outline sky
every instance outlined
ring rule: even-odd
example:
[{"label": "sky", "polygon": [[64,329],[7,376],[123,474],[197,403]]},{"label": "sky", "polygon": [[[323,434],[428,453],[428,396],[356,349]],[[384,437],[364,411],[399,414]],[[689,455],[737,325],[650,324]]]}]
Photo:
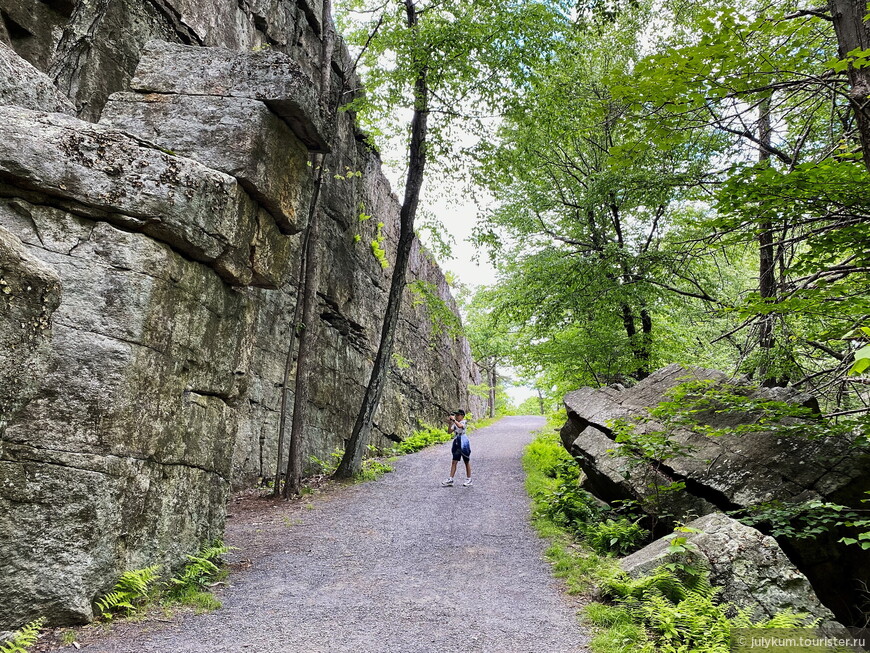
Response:
[{"label": "sky", "polygon": [[[446,272],[450,272],[462,283],[471,287],[490,285],[496,282],[496,272],[485,253],[477,257],[473,256],[477,247],[469,242],[480,211],[474,200],[461,194],[457,195],[452,191],[447,191],[443,185],[427,188],[426,184],[439,183],[426,179],[421,199],[421,211],[434,215],[444,226],[455,242],[452,258],[437,257],[440,267]],[[518,405],[528,398],[536,395],[531,388],[507,386],[506,391],[514,404]],[[395,170],[385,169],[393,189],[398,195],[401,189],[400,176]],[[422,231],[421,238],[423,244],[428,246],[429,235],[427,231]],[[502,373],[510,377],[512,371],[505,369]],[[459,188],[459,185],[452,185],[452,189]]]}]

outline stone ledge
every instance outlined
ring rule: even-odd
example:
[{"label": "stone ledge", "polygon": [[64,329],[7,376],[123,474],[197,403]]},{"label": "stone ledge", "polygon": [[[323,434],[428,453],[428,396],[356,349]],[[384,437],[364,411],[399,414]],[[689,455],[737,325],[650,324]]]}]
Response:
[{"label": "stone ledge", "polygon": [[288,55],[269,49],[253,52],[239,52],[221,48],[207,48],[179,45],[153,39],[146,44],[131,85],[132,90],[143,92],[245,98],[262,101],[277,115],[285,121],[304,145],[313,152],[330,152],[330,131],[321,113],[317,90],[312,81]]}]

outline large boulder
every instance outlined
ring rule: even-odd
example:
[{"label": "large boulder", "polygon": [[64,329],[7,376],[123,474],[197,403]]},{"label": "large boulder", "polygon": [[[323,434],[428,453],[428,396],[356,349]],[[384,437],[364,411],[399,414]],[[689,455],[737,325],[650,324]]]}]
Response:
[{"label": "large boulder", "polygon": [[[733,381],[719,371],[670,365],[657,371],[631,388],[583,388],[564,396],[569,418],[561,433],[564,445],[576,456],[587,475],[587,488],[606,498],[650,499],[656,490],[649,485],[652,478],[685,482],[691,499],[681,499],[678,493],[671,493],[676,501],[691,502],[684,506],[664,504],[676,522],[718,510],[733,510],[776,500],[801,501],[808,500],[853,501],[870,488],[870,481],[864,472],[870,459],[865,451],[855,450],[847,439],[820,435],[816,437],[786,436],[773,429],[758,428],[746,433],[742,428],[756,423],[763,417],[758,412],[705,410],[692,415],[699,424],[719,431],[713,436],[681,424],[665,424],[651,417],[649,411],[670,398],[668,392],[684,382],[701,381],[720,386]],[[630,424],[639,435],[666,431],[672,444],[667,456],[641,465],[615,441],[614,430],[619,422]],[[808,401],[808,396],[783,388],[754,388],[745,395],[749,401],[776,401],[800,404]]]},{"label": "large boulder", "polygon": [[[782,423],[803,426],[810,435],[786,434],[758,423],[764,416],[757,410],[720,410],[708,407],[692,414],[696,427],[675,421],[665,423],[652,417],[651,410],[670,398],[669,392],[682,383],[699,381],[708,386],[742,393],[747,400],[813,406],[812,398],[789,388],[752,388],[746,381],[735,381],[718,371],[672,365],[658,370],[632,387],[583,388],[564,396],[569,419],[560,432],[563,443],[583,467],[585,488],[606,501],[635,500],[664,527],[718,511],[736,511],[772,502],[799,504],[807,501],[832,502],[860,509],[870,487],[870,454],[845,437],[826,435],[812,419],[783,418]],[[837,541],[847,532],[834,530],[812,537],[782,536],[777,539],[792,561],[810,579],[820,599],[847,625],[859,620],[860,584],[870,576],[870,555],[858,547],[848,547]],[[641,436],[667,436],[670,445],[660,449],[669,453],[640,460],[616,440],[618,431],[628,423]],[[663,489],[673,484],[683,485],[682,491]]]},{"label": "large boulder", "polygon": [[731,603],[738,608],[749,608],[754,621],[771,618],[779,612],[790,610],[797,613],[805,613],[820,621],[822,626],[836,625],[833,613],[820,602],[808,580],[791,562],[774,539],[721,513],[713,513],[687,523],[686,528],[697,532],[679,532],[657,540],[640,550],[622,559],[619,564],[630,576],[637,577],[650,574],[658,567],[673,561],[668,549],[672,539],[678,535],[687,539],[690,562],[709,571],[711,584],[722,588],[721,601]]}]

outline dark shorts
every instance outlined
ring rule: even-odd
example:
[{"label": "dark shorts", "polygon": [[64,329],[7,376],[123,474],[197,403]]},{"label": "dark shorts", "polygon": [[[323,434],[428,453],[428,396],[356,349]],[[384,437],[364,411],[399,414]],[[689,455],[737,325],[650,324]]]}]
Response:
[{"label": "dark shorts", "polygon": [[460,438],[454,438],[452,445],[452,457],[453,461],[459,461],[461,458],[465,463],[469,463],[470,457],[462,454],[461,447]]}]

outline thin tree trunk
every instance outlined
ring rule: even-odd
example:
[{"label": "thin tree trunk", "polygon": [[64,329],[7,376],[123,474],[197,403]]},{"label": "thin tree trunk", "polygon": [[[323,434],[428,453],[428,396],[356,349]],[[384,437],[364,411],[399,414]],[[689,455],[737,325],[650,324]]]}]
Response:
[{"label": "thin tree trunk", "polygon": [[[300,286],[294,318],[294,329],[298,330],[299,344],[296,366],[293,413],[283,495],[285,499],[300,494],[302,475],[302,436],[307,411],[310,370],[309,358],[313,345],[316,320],[314,313],[318,283],[319,203],[325,166],[325,156],[316,154],[313,163],[317,174],[314,191],[310,202],[308,221],[302,254],[304,275],[300,275]],[[322,11],[322,33],[319,88],[321,101],[325,102],[328,111],[332,111],[330,87],[331,79],[331,63],[334,47],[334,33],[331,15],[332,0],[324,0]],[[284,394],[282,398],[281,430],[279,436],[278,464],[280,469],[286,411],[286,392],[292,356],[292,342],[284,377]],[[277,481],[273,496],[277,496]]]},{"label": "thin tree trunk", "polygon": [[496,397],[497,373],[495,360],[493,360],[488,371],[489,399],[489,417],[494,419],[496,412]]},{"label": "thin tree trunk", "polygon": [[[306,254],[306,269],[303,296],[302,325],[299,335],[299,352],[297,358],[294,404],[285,484],[283,496],[288,499],[291,494],[299,495],[301,491],[302,469],[302,438],[307,410],[310,382],[309,358],[314,343],[316,319],[314,313],[317,293],[319,265],[318,253],[319,239],[319,202],[325,166],[325,156],[317,154],[314,158],[314,165],[317,171],[317,180],[310,206]],[[331,0],[324,0],[322,11],[322,34],[319,88],[321,100],[325,100],[327,110],[331,110],[330,101],[331,63],[334,46],[334,38],[331,20]]]},{"label": "thin tree trunk", "polygon": [[537,388],[537,394],[539,402],[539,407],[540,413],[541,415],[545,415],[545,408],[544,399],[541,391],[540,388]]},{"label": "thin tree trunk", "polygon": [[301,492],[302,465],[301,455],[302,445],[302,436],[307,410],[310,371],[309,360],[313,345],[316,321],[315,310],[317,293],[319,265],[317,251],[319,239],[319,212],[318,207],[324,167],[324,156],[320,154],[314,156],[318,176],[309,217],[307,245],[305,256],[307,262],[302,295],[303,299],[302,320],[299,330],[299,338],[294,395],[294,401],[286,476],[283,493],[284,499]]},{"label": "thin tree trunk", "polygon": [[[759,293],[763,302],[776,300],[776,271],[773,223],[768,217],[762,216],[758,235],[759,251]],[[759,344],[761,356],[758,370],[761,384],[771,384],[770,373],[772,352],[774,345],[774,313],[765,313],[761,318],[759,326]],[[770,112],[772,98],[768,97],[759,105],[759,138],[758,161],[764,163],[769,162],[771,155],[768,147],[771,143],[772,131]]]},{"label": "thin tree trunk", "polygon": [[641,319],[642,333],[638,334],[635,322],[635,315],[630,305],[625,304],[621,306],[623,323],[634,358],[638,361],[638,367],[632,374],[632,378],[639,381],[649,376],[650,350],[647,341],[651,332],[652,324],[651,319],[644,308],[641,312]]},{"label": "thin tree trunk", "polygon": [[[830,0],[830,7],[834,28],[838,43],[838,53],[840,58],[846,58],[847,54],[856,49],[863,50],[870,49],[870,29],[864,19],[868,12],[867,0]],[[850,103],[855,116],[865,166],[870,170],[870,68],[856,68],[849,65],[848,72],[850,84]]]},{"label": "thin tree trunk", "polygon": [[283,450],[286,430],[287,402],[287,393],[290,374],[293,364],[293,355],[298,333],[298,329],[302,314],[303,300],[303,290],[306,267],[308,241],[310,233],[307,228],[300,253],[300,264],[297,285],[297,294],[288,347],[283,376],[281,403],[279,419],[279,430],[276,461],[276,469],[272,497],[277,498],[281,493],[281,473],[283,465]]},{"label": "thin tree trunk", "polygon": [[[414,89],[415,104],[411,127],[411,139],[409,151],[409,166],[403,202],[400,211],[400,234],[378,351],[373,366],[372,373],[350,438],[347,443],[345,453],[335,473],[337,478],[348,478],[360,473],[364,450],[369,440],[373,418],[382,396],[387,376],[406,279],[407,266],[414,237],[414,223],[424,176],[426,160],[426,142],[428,123],[428,93],[427,70],[421,66],[416,75]],[[417,10],[413,0],[405,0],[405,4],[408,26],[412,33],[417,29]]]}]

